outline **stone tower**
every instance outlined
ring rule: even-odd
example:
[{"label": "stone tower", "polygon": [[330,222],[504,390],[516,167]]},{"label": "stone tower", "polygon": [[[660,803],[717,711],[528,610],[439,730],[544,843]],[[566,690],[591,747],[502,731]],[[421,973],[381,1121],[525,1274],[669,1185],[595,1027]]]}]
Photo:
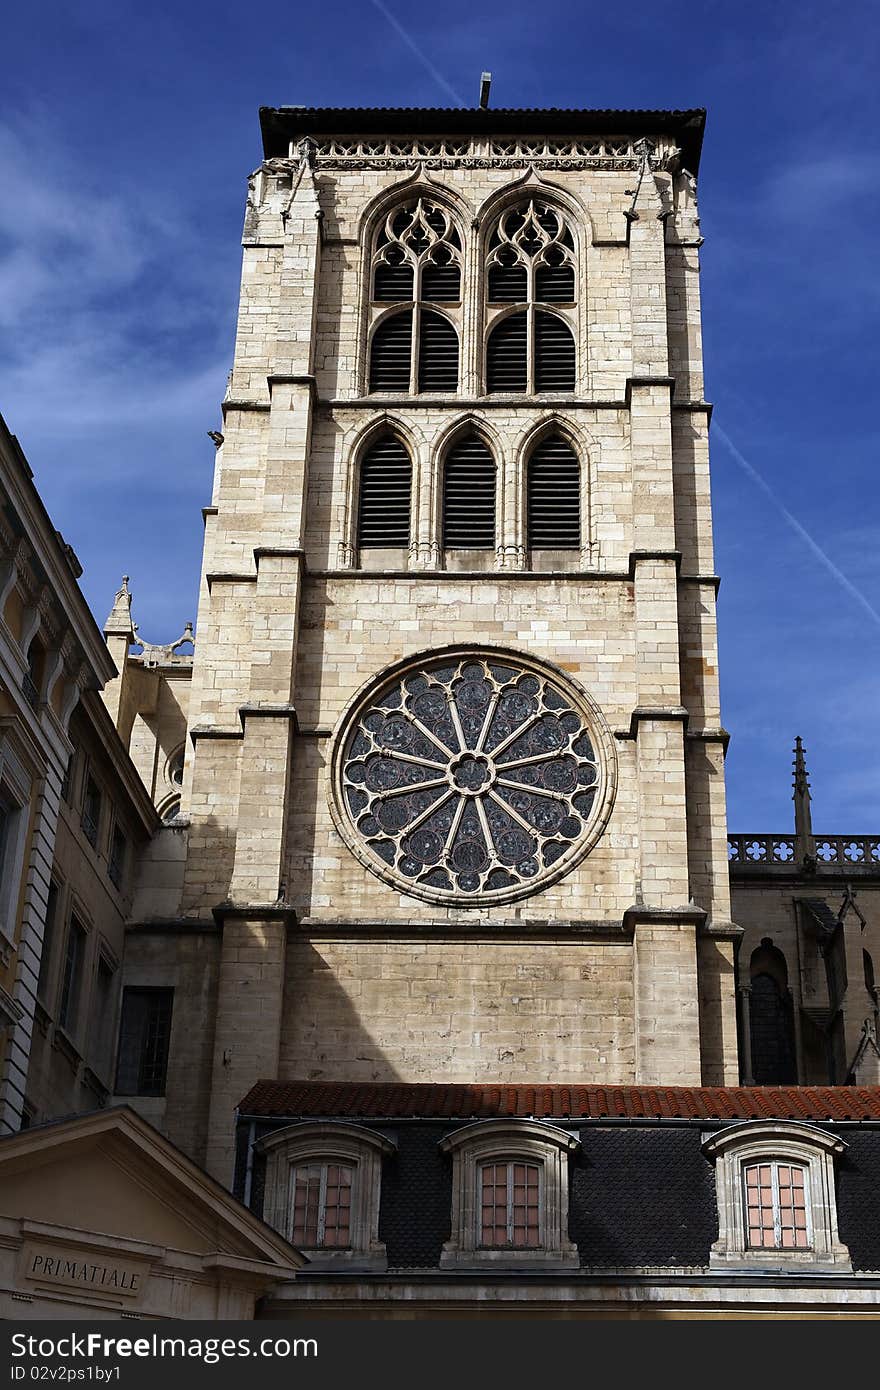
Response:
[{"label": "stone tower", "polygon": [[166,1101],[145,1102],[147,1113],[224,1180],[231,1174],[234,1107],[256,1079],[727,1085],[738,1082],[723,763],[725,735],[720,725],[708,453],[709,406],[703,401],[696,190],[703,112],[288,109],[263,109],[264,161],[249,182],[238,332],[206,531],[181,814],[162,835],[161,906],[151,905],[149,873],[125,961],[130,982],[175,989]]}]

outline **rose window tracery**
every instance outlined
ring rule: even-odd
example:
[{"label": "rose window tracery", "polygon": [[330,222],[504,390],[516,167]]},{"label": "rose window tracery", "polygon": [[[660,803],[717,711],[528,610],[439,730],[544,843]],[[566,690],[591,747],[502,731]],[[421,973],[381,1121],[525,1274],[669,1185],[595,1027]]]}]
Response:
[{"label": "rose window tracery", "polygon": [[463,652],[428,660],[389,679],[357,706],[336,746],[334,775],[337,824],[354,851],[376,872],[417,896],[474,905],[521,896],[565,872],[593,843],[607,788],[591,714],[583,697],[545,669],[504,655]]}]

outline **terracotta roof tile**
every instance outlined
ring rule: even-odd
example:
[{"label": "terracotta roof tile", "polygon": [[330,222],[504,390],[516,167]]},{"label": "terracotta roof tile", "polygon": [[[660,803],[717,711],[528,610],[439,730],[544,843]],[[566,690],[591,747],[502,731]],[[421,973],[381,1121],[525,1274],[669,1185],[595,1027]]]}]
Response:
[{"label": "terracotta roof tile", "polygon": [[674,1087],[571,1085],[472,1085],[381,1083],[338,1083],[265,1080],[257,1082],[239,1104],[241,1115],[270,1117],[331,1116],[337,1117],[474,1119],[506,1116],[563,1119],[611,1118],[740,1119],[767,1118],[814,1120],[880,1120],[880,1087]]}]

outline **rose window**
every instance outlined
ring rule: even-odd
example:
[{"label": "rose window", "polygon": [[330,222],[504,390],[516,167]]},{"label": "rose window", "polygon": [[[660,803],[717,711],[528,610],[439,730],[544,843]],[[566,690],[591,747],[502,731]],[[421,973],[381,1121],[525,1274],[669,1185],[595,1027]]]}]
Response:
[{"label": "rose window", "polygon": [[591,847],[600,829],[601,809],[607,800],[603,764],[595,751],[598,717],[582,696],[541,667],[505,657],[464,652],[431,660],[386,680],[355,708],[335,749],[336,823],[347,842],[372,870],[419,897],[476,904],[523,896],[564,872]]}]

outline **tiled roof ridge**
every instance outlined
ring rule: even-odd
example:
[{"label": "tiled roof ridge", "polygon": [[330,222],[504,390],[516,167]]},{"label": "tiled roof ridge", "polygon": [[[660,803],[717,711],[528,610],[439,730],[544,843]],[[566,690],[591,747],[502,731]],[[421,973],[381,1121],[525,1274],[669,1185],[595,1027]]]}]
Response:
[{"label": "tiled roof ridge", "polygon": [[723,1119],[880,1120],[880,1086],[661,1086],[596,1084],[396,1082],[343,1082],[258,1080],[238,1106],[242,1116],[322,1116],[475,1119],[481,1118],[640,1119]]}]

